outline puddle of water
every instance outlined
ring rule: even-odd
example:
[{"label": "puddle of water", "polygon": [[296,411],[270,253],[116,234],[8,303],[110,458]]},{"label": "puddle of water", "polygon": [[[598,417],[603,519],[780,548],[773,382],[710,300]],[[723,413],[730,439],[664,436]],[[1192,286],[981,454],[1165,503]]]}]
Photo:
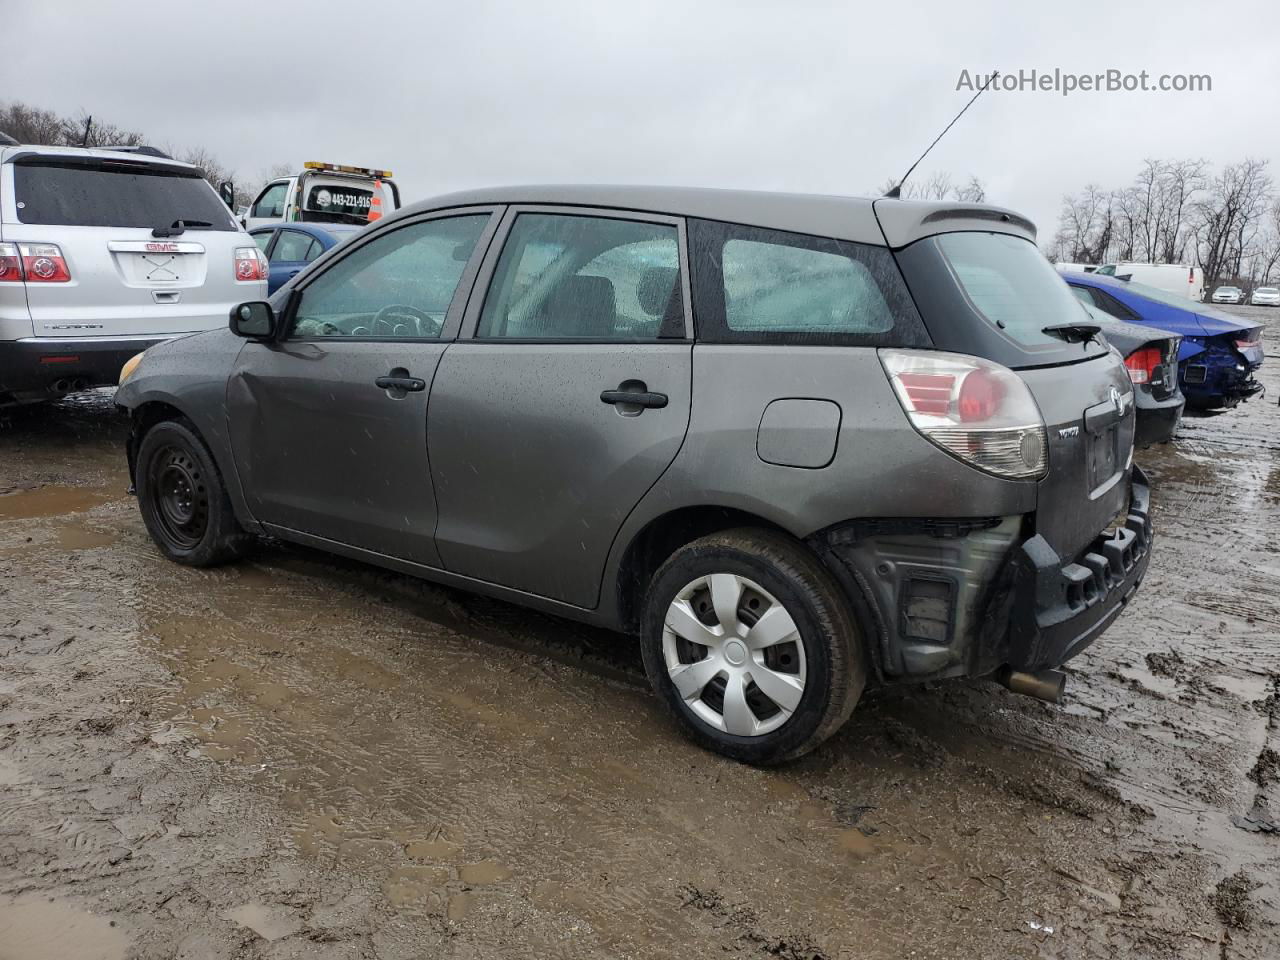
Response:
[{"label": "puddle of water", "polygon": [[26,781],[25,778],[20,774],[16,765],[11,761],[0,755],[0,786],[13,786]]},{"label": "puddle of water", "polygon": [[875,845],[872,839],[866,835],[859,829],[855,827],[841,831],[837,839],[837,846],[845,852],[859,858],[870,856],[875,851]]},{"label": "puddle of water", "polygon": [[0,519],[30,519],[82,512],[114,499],[118,499],[119,495],[101,489],[50,484],[28,489],[23,489],[0,495]]},{"label": "puddle of water", "polygon": [[74,551],[92,549],[109,546],[117,542],[118,537],[114,534],[90,529],[76,525],[67,525],[59,529],[57,536],[57,543],[63,550]]},{"label": "puddle of water", "polygon": [[454,922],[460,921],[466,917],[472,907],[474,899],[472,894],[460,893],[450,896],[447,908],[447,918]]},{"label": "puddle of water", "polygon": [[513,871],[505,865],[494,861],[485,861],[479,863],[462,866],[459,870],[459,877],[462,882],[471,885],[484,885],[497,883],[507,879],[513,875]]},{"label": "puddle of water", "polygon": [[415,860],[450,860],[460,851],[460,846],[445,840],[439,839],[431,841],[414,841],[406,844],[405,851],[407,856]]},{"label": "puddle of water", "polygon": [[27,895],[7,903],[0,903],[0,960],[123,960],[129,945],[129,938],[106,918],[36,895]]},{"label": "puddle of water", "polygon": [[275,941],[292,935],[301,929],[302,925],[287,909],[250,902],[221,914],[221,919],[230,921],[251,930],[267,941]]},{"label": "puddle of water", "polygon": [[399,867],[393,871],[384,884],[383,888],[388,902],[395,908],[402,908],[422,907],[428,905],[434,896],[442,892],[444,885],[449,881],[449,872],[447,868],[437,867],[414,867]]}]

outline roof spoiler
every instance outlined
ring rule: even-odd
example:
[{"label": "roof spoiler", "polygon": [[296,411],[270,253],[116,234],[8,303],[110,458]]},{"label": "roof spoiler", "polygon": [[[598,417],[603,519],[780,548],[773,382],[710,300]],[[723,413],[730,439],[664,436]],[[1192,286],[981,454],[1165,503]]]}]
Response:
[{"label": "roof spoiler", "polygon": [[889,247],[898,249],[925,237],[948,232],[995,232],[1011,234],[1035,242],[1036,238],[1036,227],[1029,219],[1013,211],[984,204],[941,201],[906,201],[881,198],[874,201],[873,209]]},{"label": "roof spoiler", "polygon": [[175,158],[155,147],[148,145],[113,145],[99,148],[116,152],[132,153],[170,160]]}]

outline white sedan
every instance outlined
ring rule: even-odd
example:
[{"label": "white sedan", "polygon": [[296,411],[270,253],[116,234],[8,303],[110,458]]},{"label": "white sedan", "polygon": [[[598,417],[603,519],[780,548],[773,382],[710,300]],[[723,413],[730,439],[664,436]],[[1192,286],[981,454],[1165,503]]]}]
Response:
[{"label": "white sedan", "polygon": [[1280,306],[1280,288],[1272,287],[1258,287],[1253,292],[1250,299],[1251,305],[1264,306]]},{"label": "white sedan", "polygon": [[1214,290],[1211,298],[1211,302],[1216,303],[1239,304],[1243,301],[1243,293],[1240,288],[1232,286],[1220,286]]}]

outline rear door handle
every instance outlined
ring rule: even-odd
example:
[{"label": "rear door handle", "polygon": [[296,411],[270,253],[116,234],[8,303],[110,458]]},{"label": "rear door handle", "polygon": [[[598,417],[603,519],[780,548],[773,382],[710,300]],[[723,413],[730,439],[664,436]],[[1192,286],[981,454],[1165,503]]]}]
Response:
[{"label": "rear door handle", "polygon": [[425,390],[426,382],[420,378],[395,376],[380,376],[375,381],[375,385],[382,389],[397,389],[409,392],[419,392]]},{"label": "rear door handle", "polygon": [[664,408],[668,403],[668,396],[662,393],[654,392],[641,392],[622,390],[604,390],[600,395],[600,400],[607,404],[615,405],[619,404],[632,405],[647,408]]}]

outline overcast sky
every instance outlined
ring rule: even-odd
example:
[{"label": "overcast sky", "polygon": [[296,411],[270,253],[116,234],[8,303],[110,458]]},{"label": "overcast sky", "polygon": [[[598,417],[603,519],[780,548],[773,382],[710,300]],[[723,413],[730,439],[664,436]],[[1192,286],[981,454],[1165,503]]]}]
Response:
[{"label": "overcast sky", "polygon": [[278,163],[317,160],[390,167],[408,201],[463,187],[530,182],[647,182],[866,195],[908,166],[972,94],[955,89],[962,70],[1121,71],[1212,75],[1212,93],[987,93],[934,150],[916,176],[939,169],[983,179],[990,199],[1029,214],[1049,240],[1063,193],[1093,181],[1109,187],[1127,184],[1145,157],[1204,157],[1217,164],[1246,157],[1280,158],[1280,34],[1274,2],[1178,5],[1167,2],[1049,3],[850,3],[699,0],[484,2],[210,3],[0,0],[6,40],[0,66],[0,99],[17,99],[69,114],[81,109],[175,147],[205,145],[248,182]]}]

